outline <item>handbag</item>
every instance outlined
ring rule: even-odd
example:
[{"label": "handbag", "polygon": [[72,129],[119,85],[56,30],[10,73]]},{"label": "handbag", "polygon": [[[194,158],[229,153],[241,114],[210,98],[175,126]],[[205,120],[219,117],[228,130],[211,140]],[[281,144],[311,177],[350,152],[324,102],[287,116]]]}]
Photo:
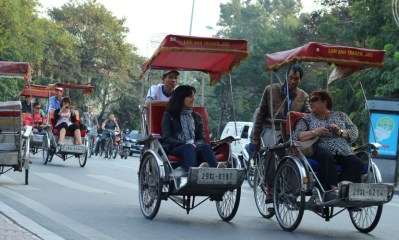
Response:
[{"label": "handbag", "polygon": [[[319,139],[319,137],[317,136],[313,138],[308,140],[302,141],[300,141],[301,145],[301,147],[299,147],[300,151],[304,154],[305,157],[312,157],[314,154],[314,146],[313,146]],[[297,121],[302,120],[303,120],[307,126],[307,130],[309,130],[309,124],[306,119],[302,118],[301,118]]]},{"label": "handbag", "polygon": [[304,154],[305,157],[312,157],[314,154],[314,149],[313,145],[318,141],[319,137],[317,136],[312,139],[303,141],[300,141],[301,145],[301,147],[299,147],[300,151]]}]

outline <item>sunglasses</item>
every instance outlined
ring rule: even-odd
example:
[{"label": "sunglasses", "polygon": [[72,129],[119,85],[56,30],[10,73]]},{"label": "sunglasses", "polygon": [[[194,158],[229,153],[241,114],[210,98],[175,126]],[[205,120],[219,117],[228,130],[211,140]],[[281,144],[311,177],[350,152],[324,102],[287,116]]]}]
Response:
[{"label": "sunglasses", "polygon": [[316,102],[322,98],[318,97],[312,97],[310,100],[310,102]]},{"label": "sunglasses", "polygon": [[35,109],[40,109],[42,107],[35,107]]}]

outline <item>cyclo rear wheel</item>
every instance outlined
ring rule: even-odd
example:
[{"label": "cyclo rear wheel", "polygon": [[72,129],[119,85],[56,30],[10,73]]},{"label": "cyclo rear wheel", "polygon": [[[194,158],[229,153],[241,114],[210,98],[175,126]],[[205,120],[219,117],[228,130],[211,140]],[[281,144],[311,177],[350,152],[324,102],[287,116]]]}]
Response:
[{"label": "cyclo rear wheel", "polygon": [[[359,232],[366,233],[371,232],[377,225],[380,219],[382,213],[383,205],[378,205],[376,206],[364,207],[348,208],[349,213],[351,221],[355,227]],[[375,170],[374,172],[372,167],[370,171],[370,173],[368,177],[365,182],[368,183],[377,183],[375,175]]]},{"label": "cyclo rear wheel", "polygon": [[299,225],[302,219],[305,207],[305,195],[301,188],[301,176],[298,168],[296,164],[291,160],[286,160],[279,165],[276,172],[273,195],[274,205],[276,217],[280,225],[284,230],[288,231],[292,231],[296,229]]},{"label": "cyclo rear wheel", "polygon": [[147,154],[141,164],[139,171],[139,198],[141,210],[145,218],[149,219],[153,219],[159,211],[161,201],[162,187],[162,181],[160,175],[159,167],[155,158],[152,154]]},{"label": "cyclo rear wheel", "polygon": [[51,162],[53,156],[52,151],[51,145],[47,135],[46,133],[43,137],[42,142],[42,154],[43,164],[45,165],[49,162]]},{"label": "cyclo rear wheel", "polygon": [[254,188],[254,181],[255,175],[254,177],[255,171],[255,166],[253,157],[251,157],[248,162],[248,164],[246,174],[247,179],[248,183],[251,188]]},{"label": "cyclo rear wheel", "polygon": [[273,206],[272,197],[268,194],[266,182],[266,170],[267,166],[266,161],[277,161],[277,155],[272,152],[268,151],[262,151],[256,156],[258,157],[256,165],[254,172],[254,196],[256,205],[258,210],[262,217],[269,219],[274,216],[274,210]]}]

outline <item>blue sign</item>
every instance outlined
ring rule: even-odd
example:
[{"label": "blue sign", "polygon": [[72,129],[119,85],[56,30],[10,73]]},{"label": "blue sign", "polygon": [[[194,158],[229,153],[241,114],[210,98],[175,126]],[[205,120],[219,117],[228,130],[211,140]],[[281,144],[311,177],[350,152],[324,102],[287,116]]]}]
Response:
[{"label": "blue sign", "polygon": [[[398,144],[399,120],[399,115],[395,114],[375,113],[371,113],[371,119],[372,125],[370,127],[369,138],[369,142],[379,142],[382,146],[378,151],[378,155],[392,156],[396,157]],[[372,126],[374,130],[373,132]]]}]

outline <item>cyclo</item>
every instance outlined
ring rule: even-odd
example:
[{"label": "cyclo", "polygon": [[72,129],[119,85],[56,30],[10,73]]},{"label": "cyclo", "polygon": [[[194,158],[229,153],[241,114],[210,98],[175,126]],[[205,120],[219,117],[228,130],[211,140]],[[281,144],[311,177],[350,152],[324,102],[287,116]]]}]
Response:
[{"label": "cyclo", "polygon": [[[364,167],[361,183],[338,183],[338,198],[330,201],[323,197],[328,193],[321,185],[317,171],[318,163],[315,159],[307,158],[301,151],[301,142],[292,140],[291,134],[295,124],[294,119],[288,115],[287,119],[270,119],[275,140],[276,138],[276,125],[289,125],[280,129],[287,129],[286,138],[279,142],[275,141],[275,145],[269,148],[261,148],[256,157],[255,183],[254,192],[256,205],[261,215],[266,218],[270,218],[275,215],[280,226],[287,231],[293,231],[299,226],[305,210],[310,210],[328,221],[333,217],[346,210],[348,211],[351,221],[357,230],[363,233],[367,233],[373,230],[377,225],[381,216],[383,205],[392,199],[394,190],[393,184],[383,183],[380,171],[372,158],[378,155],[379,143],[367,143],[355,149],[355,154],[363,161]],[[353,73],[367,67],[383,67],[384,51],[325,44],[312,42],[291,50],[266,55],[266,70],[275,71],[285,65],[296,61],[323,62],[334,64],[335,68],[330,76],[329,81],[341,79],[349,76]],[[269,199],[265,175],[269,161],[275,161],[276,168],[271,201]],[[337,165],[337,171],[340,172],[341,167]],[[337,53],[356,53],[342,55]],[[271,73],[271,83],[273,80],[273,73]],[[364,90],[362,86],[363,96],[365,96]],[[336,207],[340,209],[335,212]],[[289,104],[286,100],[284,104]]]},{"label": "cyclo", "polygon": [[[54,92],[47,86],[46,85],[42,85],[26,84],[23,88],[19,94],[19,96],[39,98],[47,98],[47,99],[53,96],[54,96]],[[45,131],[41,131],[37,132],[32,132],[32,134],[30,138],[30,148],[32,153],[34,154],[38,153],[39,149],[41,149],[43,141],[43,137],[45,133]],[[45,128],[46,127],[44,123],[35,123],[37,128],[40,130]],[[22,121],[24,124],[26,117],[27,119],[28,115],[32,115],[32,113],[22,113]],[[49,118],[48,114],[46,117],[48,123]],[[32,116],[32,120],[33,122],[33,118]]]},{"label": "cyclo", "polygon": [[[210,142],[207,113],[205,107],[194,107],[194,111],[201,115],[204,123],[204,134],[207,142],[212,145],[218,162],[225,162],[228,168],[190,168],[187,179],[187,184],[180,186],[176,168],[181,165],[182,159],[172,155],[167,155],[162,147],[160,140],[162,132],[161,120],[166,107],[153,105],[147,106],[141,106],[142,117],[141,126],[141,138],[136,143],[144,145],[140,160],[140,165],[138,174],[139,186],[139,198],[141,210],[144,216],[149,219],[154,219],[160,207],[161,200],[171,200],[188,212],[208,200],[215,201],[219,216],[225,221],[230,221],[236,214],[239,204],[241,192],[241,186],[244,179],[244,173],[238,160],[232,155],[230,143],[235,140],[232,136],[217,142]],[[231,72],[234,66],[238,66],[248,55],[248,49],[246,40],[206,38],[172,35],[167,35],[154,54],[142,67],[142,75],[148,70],[177,70],[200,71],[210,74],[211,82],[216,83],[220,80],[222,74]],[[196,197],[206,197],[196,204]]]},{"label": "cyclo", "polygon": [[[46,164],[52,161],[54,155],[58,156],[64,161],[67,159],[76,156],[79,160],[79,164],[82,168],[86,165],[88,152],[88,148],[86,144],[88,140],[88,136],[86,135],[86,131],[83,125],[79,123],[83,146],[74,145],[74,137],[73,133],[68,130],[66,133],[64,143],[60,148],[57,147],[57,143],[59,135],[59,131],[54,128],[55,124],[54,119],[54,112],[50,111],[49,116],[49,124],[46,128],[46,132],[43,137],[42,144],[42,150],[43,164],[47,165]],[[53,91],[53,90],[58,87],[82,90],[83,94],[90,94],[93,90],[93,86],[89,85],[84,85],[61,83],[56,83],[48,86],[48,89]],[[77,110],[75,110],[75,114],[78,121],[79,121],[79,114]]]},{"label": "cyclo", "polygon": [[[24,132],[22,125],[21,101],[8,101],[6,102],[0,102],[0,175],[1,175],[11,170],[22,172],[23,168],[25,171],[25,182],[26,186],[28,183],[30,160],[30,146],[29,146],[32,127],[28,127]],[[31,78],[30,66],[29,63],[23,62],[8,62],[0,61],[0,78],[13,78],[24,79],[26,82],[30,82]]]}]

